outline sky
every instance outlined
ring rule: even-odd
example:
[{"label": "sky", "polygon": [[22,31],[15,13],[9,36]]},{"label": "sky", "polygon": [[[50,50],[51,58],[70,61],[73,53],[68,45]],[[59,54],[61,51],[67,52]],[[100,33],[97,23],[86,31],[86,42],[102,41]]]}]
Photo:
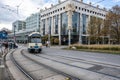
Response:
[{"label": "sky", "polygon": [[[37,13],[35,12],[39,12],[40,9],[45,9],[45,7],[49,8],[51,4],[57,4],[58,2],[58,0],[0,0],[0,31],[2,28],[6,28],[12,30],[12,23],[17,20],[19,19],[20,20],[24,20],[29,16],[32,14]],[[83,0],[84,3],[88,3],[90,2],[95,5],[92,6],[94,6],[99,5],[100,7],[101,8],[106,7],[104,8],[111,9],[113,6],[118,5],[120,6],[120,0]],[[17,7],[18,9],[18,15],[17,12]],[[63,1],[65,0],[60,0]],[[98,2],[100,3],[97,3]]]}]

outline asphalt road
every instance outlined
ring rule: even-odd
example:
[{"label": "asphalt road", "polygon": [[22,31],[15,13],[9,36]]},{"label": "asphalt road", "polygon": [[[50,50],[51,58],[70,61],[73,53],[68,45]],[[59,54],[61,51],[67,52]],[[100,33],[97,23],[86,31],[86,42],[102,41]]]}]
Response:
[{"label": "asphalt road", "polygon": [[120,55],[107,54],[105,53],[106,54],[102,53],[90,52],[77,51],[67,50],[62,50],[61,48],[57,47],[54,47],[50,48],[43,48],[43,49],[42,53],[56,55],[58,55],[70,57],[82,59],[84,60],[97,62],[109,64],[113,65],[120,66]]}]

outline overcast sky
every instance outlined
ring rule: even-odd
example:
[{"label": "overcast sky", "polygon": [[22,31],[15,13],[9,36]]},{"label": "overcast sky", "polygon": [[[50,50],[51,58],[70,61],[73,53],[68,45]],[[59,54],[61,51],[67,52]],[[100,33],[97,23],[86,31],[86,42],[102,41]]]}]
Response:
[{"label": "overcast sky", "polygon": [[[46,7],[50,7],[51,4],[57,4],[58,2],[58,0],[0,0],[0,29],[4,27],[10,29],[11,31],[12,27],[12,23],[18,19],[20,20],[24,20],[33,13],[35,13],[39,11],[40,9],[44,9]],[[92,2],[93,5],[95,3],[101,1],[103,2],[97,3],[96,5],[93,6],[95,6],[98,4],[99,5],[100,5],[101,8],[106,7],[108,9],[109,9],[113,6],[116,5],[120,5],[120,0],[83,0],[84,3],[87,3]],[[19,13],[17,16],[17,6],[19,6],[18,9],[18,13]],[[65,0],[60,0],[63,1]]]}]

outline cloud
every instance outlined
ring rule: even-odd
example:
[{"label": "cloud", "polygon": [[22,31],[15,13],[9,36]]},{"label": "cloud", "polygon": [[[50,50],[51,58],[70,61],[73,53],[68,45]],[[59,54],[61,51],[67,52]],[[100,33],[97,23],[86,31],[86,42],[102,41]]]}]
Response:
[{"label": "cloud", "polygon": [[[20,19],[20,20],[24,20],[30,15],[39,11],[39,9],[43,9],[45,7],[50,7],[50,4],[55,3],[55,0],[47,1],[49,0],[44,1],[46,0],[1,0],[0,3],[0,15],[3,15],[1,16],[0,17],[0,29],[4,27],[6,27],[9,25],[9,28],[12,28],[12,24],[15,20]],[[17,6],[20,5],[18,8],[18,10],[19,14],[17,16],[16,12],[17,14]],[[6,23],[6,26],[5,25]]]},{"label": "cloud", "polygon": [[112,0],[115,2],[120,2],[120,0]]},{"label": "cloud", "polygon": [[[45,7],[49,8],[51,5],[52,4],[57,4],[58,2],[58,0],[0,0],[0,28],[4,27],[6,23],[7,27],[9,25],[10,28],[12,28],[12,24],[15,20],[20,19],[20,20],[24,20],[29,16],[32,14],[37,12],[41,9],[45,9]],[[120,0],[105,0],[104,2],[99,3],[99,5],[103,7],[106,6],[113,4],[112,2],[114,1],[115,2],[118,4],[117,2],[119,2]],[[93,5],[96,1],[97,2],[101,0],[82,0],[86,3],[92,2]],[[18,10],[19,14],[17,16],[16,12],[17,14],[17,7],[19,4]],[[60,1],[64,1],[66,0],[62,0]],[[109,1],[109,3],[107,2]],[[94,6],[96,6],[95,4]]]}]

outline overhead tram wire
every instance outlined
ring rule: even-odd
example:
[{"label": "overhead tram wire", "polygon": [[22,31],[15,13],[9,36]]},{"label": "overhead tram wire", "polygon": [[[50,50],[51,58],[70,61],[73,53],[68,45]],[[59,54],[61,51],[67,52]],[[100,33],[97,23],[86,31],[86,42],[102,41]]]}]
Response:
[{"label": "overhead tram wire", "polygon": [[[104,1],[106,0],[101,0],[99,1],[94,3],[93,5],[95,5]],[[86,5],[85,8],[88,8],[90,6]]]},{"label": "overhead tram wire", "polygon": [[94,5],[98,3],[100,3],[106,0],[101,0],[93,4]]},{"label": "overhead tram wire", "polygon": [[11,7],[8,5],[3,5],[5,6],[0,6],[0,8],[7,10],[11,12],[16,13],[16,10],[14,10],[8,7]]}]

